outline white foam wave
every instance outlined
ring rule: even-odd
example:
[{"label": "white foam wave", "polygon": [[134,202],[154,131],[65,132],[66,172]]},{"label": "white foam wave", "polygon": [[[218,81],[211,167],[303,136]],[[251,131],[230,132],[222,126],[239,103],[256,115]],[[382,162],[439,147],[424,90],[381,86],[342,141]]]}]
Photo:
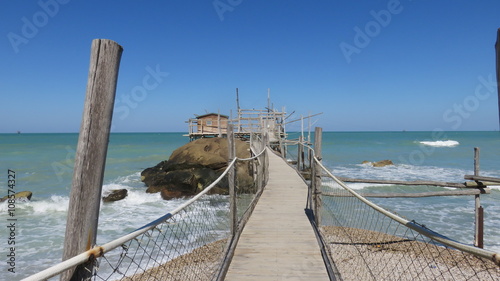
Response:
[{"label": "white foam wave", "polygon": [[456,182],[460,179],[462,179],[464,174],[468,174],[466,170],[450,168],[446,168],[431,166],[419,166],[407,164],[398,164],[382,167],[375,168],[370,165],[356,164],[357,165],[341,166],[337,166],[332,169],[332,173],[338,176],[352,178],[368,179],[391,180],[402,180],[406,181],[425,180],[439,181],[452,182]]},{"label": "white foam wave", "polygon": [[[61,212],[67,212],[69,203],[69,198],[65,196],[53,195],[50,198],[38,201],[16,200],[16,210],[21,212],[25,211],[29,213],[33,213],[38,215],[46,213]],[[0,206],[0,211],[7,211],[7,204],[2,203]]]},{"label": "white foam wave", "polygon": [[419,143],[424,145],[436,147],[454,147],[459,145],[460,144],[458,141],[452,140],[448,140],[444,141],[420,141]]},{"label": "white foam wave", "polygon": [[36,213],[57,212],[67,212],[68,210],[69,202],[69,198],[65,196],[52,195],[48,201],[36,201],[26,204],[32,207],[34,212]]},{"label": "white foam wave", "polygon": [[362,190],[369,187],[383,186],[387,186],[387,184],[383,185],[383,184],[363,183],[347,183],[347,186],[352,189],[355,190]]}]

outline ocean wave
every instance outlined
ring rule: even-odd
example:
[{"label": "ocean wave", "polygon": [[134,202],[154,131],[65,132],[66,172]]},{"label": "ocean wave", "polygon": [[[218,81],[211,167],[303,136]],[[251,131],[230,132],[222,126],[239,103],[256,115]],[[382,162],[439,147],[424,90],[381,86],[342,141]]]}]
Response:
[{"label": "ocean wave", "polygon": [[432,166],[420,166],[408,164],[397,164],[378,168],[375,168],[370,165],[360,164],[341,166],[336,166],[331,170],[334,175],[343,177],[367,179],[388,180],[394,180],[413,181],[424,180],[450,182],[459,182],[463,180],[463,176],[469,172],[466,170],[454,168],[447,168]]},{"label": "ocean wave", "polygon": [[436,147],[454,147],[459,145],[460,144],[458,141],[452,140],[447,140],[443,141],[420,141],[419,143],[424,145]]},{"label": "ocean wave", "polygon": [[[69,203],[69,197],[65,196],[53,195],[51,197],[46,199],[40,200],[32,200],[32,201],[21,199],[23,200],[16,200],[15,210],[23,214],[36,214],[38,215],[47,213],[62,212],[67,212]],[[0,206],[0,212],[7,212],[8,208],[7,204],[2,203]]]}]

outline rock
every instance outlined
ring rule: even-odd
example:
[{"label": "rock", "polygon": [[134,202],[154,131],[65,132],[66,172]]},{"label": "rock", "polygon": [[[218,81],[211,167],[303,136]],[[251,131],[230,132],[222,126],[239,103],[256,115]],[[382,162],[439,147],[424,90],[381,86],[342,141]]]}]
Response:
[{"label": "rock", "polygon": [[[141,179],[148,188],[145,192],[152,193],[160,192],[163,199],[170,199],[179,197],[195,195],[216,180],[225,169],[228,163],[228,144],[226,138],[203,138],[191,142],[175,150],[171,155],[168,160],[160,162],[155,166],[144,170],[141,174]],[[237,172],[238,186],[242,192],[252,192],[254,188],[254,184],[250,162],[237,162]],[[249,146],[246,142],[239,140],[235,140],[236,150],[237,157],[244,158],[250,157]],[[224,194],[228,194],[228,185],[227,180],[223,180],[219,185],[212,190],[211,193]]]},{"label": "rock", "polygon": [[361,164],[370,164],[374,167],[382,167],[390,165],[394,165],[394,163],[390,160],[383,160],[376,162],[372,162],[364,160]]},{"label": "rock", "polygon": [[169,200],[185,196],[181,191],[171,191],[167,188],[163,188],[160,193],[163,200]]},{"label": "rock", "polygon": [[[25,199],[30,200],[32,196],[32,192],[30,191],[22,191],[14,194],[14,198],[16,199],[27,198]],[[0,199],[0,203],[1,202],[5,201],[9,199],[9,196],[7,195]]]},{"label": "rock", "polygon": [[390,160],[380,160],[382,161],[374,162],[372,163],[373,167],[382,167],[390,165],[394,165],[394,163]]},{"label": "rock", "polygon": [[111,193],[106,196],[103,197],[103,202],[109,202],[118,201],[123,199],[128,195],[128,191],[125,189],[120,189],[116,190],[112,190]]}]

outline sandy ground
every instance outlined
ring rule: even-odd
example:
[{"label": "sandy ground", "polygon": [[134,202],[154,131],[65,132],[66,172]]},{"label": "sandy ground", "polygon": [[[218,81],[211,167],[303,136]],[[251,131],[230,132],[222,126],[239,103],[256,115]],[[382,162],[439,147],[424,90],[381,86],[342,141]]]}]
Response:
[{"label": "sandy ground", "polygon": [[472,255],[430,244],[406,239],[377,232],[359,229],[327,226],[320,229],[331,251],[331,256],[343,280],[500,280],[500,268],[491,261],[475,257]]}]

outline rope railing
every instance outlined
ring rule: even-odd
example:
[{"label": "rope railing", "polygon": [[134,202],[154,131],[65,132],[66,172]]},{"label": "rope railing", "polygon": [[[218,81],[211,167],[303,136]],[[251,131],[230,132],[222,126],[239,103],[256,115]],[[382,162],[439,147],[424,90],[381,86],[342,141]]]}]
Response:
[{"label": "rope railing", "polygon": [[[320,186],[316,192],[321,195],[320,200],[312,205],[320,204],[320,209],[313,215],[322,217],[318,226],[331,262],[342,280],[500,280],[500,254],[455,241],[424,226],[412,220],[407,219],[378,205],[362,196],[332,174],[314,154],[314,149],[304,144],[298,144],[311,151],[308,155],[309,165],[313,170],[317,167],[318,171],[312,171],[312,176],[321,177]],[[309,182],[314,183],[314,178]]]},{"label": "rope railing", "polygon": [[252,165],[254,169],[254,181],[257,188],[247,189],[239,188],[239,177],[236,171],[236,197],[238,212],[239,224],[244,223],[241,218],[249,215],[250,208],[258,199],[260,193],[256,191],[264,186],[263,180],[266,179],[267,167],[261,163],[266,163],[265,145],[258,137],[254,136],[254,146],[258,146],[261,150],[253,157],[242,159],[234,158],[219,177],[202,191],[170,212],[126,235],[100,246],[96,246],[90,250],[24,279],[24,281],[41,280],[47,280],[77,266],[86,266],[90,261],[92,265],[91,280],[215,280],[220,278],[220,271],[232,239],[232,234],[230,230],[229,196],[223,195],[210,195],[210,191],[227,180],[229,170],[235,168],[238,172],[238,165]]}]

